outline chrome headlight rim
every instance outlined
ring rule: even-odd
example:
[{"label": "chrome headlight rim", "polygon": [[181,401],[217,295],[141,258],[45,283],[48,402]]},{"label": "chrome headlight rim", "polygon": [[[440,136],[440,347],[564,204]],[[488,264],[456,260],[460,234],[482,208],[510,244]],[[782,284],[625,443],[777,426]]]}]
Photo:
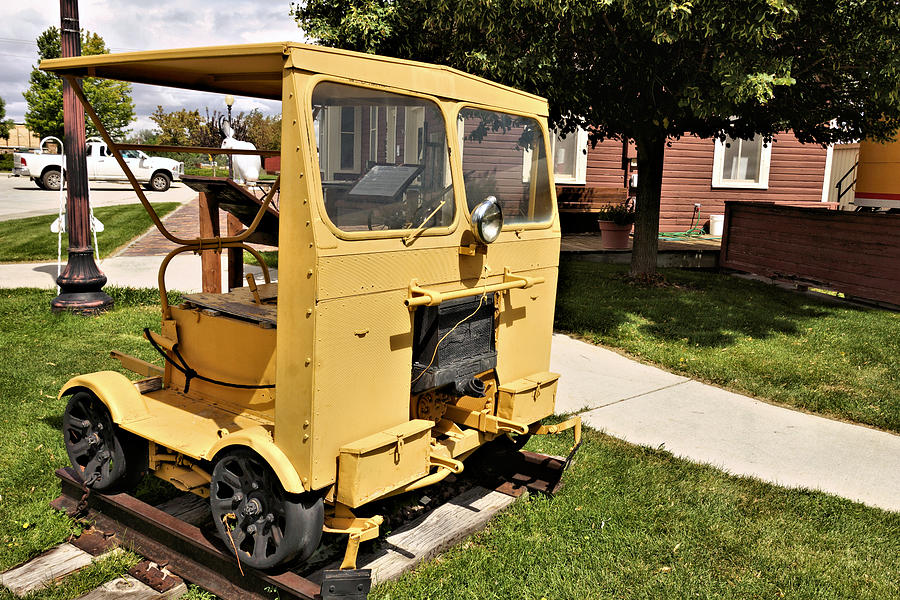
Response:
[{"label": "chrome headlight rim", "polygon": [[499,202],[495,196],[489,196],[472,210],[470,217],[473,233],[478,241],[486,245],[491,243],[496,240],[499,236],[503,226],[503,221],[502,208]]}]

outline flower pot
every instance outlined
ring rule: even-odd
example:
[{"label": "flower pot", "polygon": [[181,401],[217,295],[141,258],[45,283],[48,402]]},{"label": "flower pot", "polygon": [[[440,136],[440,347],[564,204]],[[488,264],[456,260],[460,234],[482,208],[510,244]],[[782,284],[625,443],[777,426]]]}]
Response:
[{"label": "flower pot", "polygon": [[611,221],[598,221],[598,225],[601,232],[601,247],[604,249],[629,249],[629,237],[634,224],[618,225]]}]

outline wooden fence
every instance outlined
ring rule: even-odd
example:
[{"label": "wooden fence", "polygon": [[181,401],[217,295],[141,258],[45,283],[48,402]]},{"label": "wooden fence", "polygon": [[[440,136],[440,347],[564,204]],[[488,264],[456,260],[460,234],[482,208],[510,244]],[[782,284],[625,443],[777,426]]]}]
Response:
[{"label": "wooden fence", "polygon": [[850,296],[900,306],[900,214],[862,213],[756,202],[726,202],[724,232],[719,263],[721,267],[754,273],[775,279],[788,280],[830,288]]}]

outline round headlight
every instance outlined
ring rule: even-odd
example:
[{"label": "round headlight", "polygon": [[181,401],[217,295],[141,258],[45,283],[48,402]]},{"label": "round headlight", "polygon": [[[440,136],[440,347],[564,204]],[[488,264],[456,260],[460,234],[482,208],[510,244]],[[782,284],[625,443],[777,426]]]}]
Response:
[{"label": "round headlight", "polygon": [[501,207],[495,196],[488,196],[485,200],[477,205],[473,210],[471,214],[471,220],[473,232],[478,241],[485,244],[488,244],[496,240],[500,233],[503,225],[503,219]]}]

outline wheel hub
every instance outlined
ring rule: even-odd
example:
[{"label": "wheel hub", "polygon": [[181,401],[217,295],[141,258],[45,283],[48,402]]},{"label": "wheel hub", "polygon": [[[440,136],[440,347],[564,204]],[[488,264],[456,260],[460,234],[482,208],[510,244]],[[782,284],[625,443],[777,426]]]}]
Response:
[{"label": "wheel hub", "polygon": [[245,516],[252,518],[256,517],[262,513],[262,505],[258,498],[252,498],[247,502],[242,511]]}]

